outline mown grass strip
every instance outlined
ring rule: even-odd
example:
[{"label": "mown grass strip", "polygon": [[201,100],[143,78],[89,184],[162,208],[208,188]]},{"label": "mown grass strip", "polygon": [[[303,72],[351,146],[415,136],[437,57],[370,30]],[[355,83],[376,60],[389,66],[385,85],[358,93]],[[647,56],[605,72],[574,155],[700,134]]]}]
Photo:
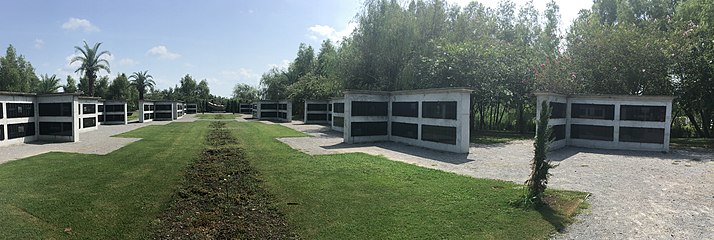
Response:
[{"label": "mown grass strip", "polygon": [[263,190],[260,182],[256,177],[257,172],[244,157],[244,152],[236,145],[236,139],[229,130],[225,128],[225,122],[213,121],[211,125],[211,129],[205,139],[207,146],[200,158],[187,169],[186,177],[170,206],[157,221],[155,238],[160,239],[282,239],[297,238],[289,229],[283,216],[272,203],[272,197]]},{"label": "mown grass strip", "polygon": [[572,220],[573,211],[563,212],[557,206],[565,206],[570,210],[574,200],[578,206],[586,194],[566,191],[550,191],[563,200],[552,209],[535,210],[515,207],[513,203],[522,200],[524,191],[522,185],[502,181],[473,178],[411,165],[361,153],[313,156],[299,152],[280,142],[274,138],[305,135],[285,127],[252,122],[228,124],[237,128],[236,136],[248,160],[256,167],[268,190],[276,196],[276,202],[300,237],[307,239],[535,239],[546,239],[554,232]]},{"label": "mown grass strip", "polygon": [[181,175],[190,162],[196,159],[204,147],[202,139],[195,136],[204,136],[208,126],[207,122],[173,123],[162,126],[149,126],[126,133],[120,136],[144,138],[105,156],[65,153],[49,153],[10,162],[0,165],[0,238],[9,239],[55,239],[62,238],[85,239],[143,239],[151,237],[149,229],[151,223],[166,205],[182,179]]}]

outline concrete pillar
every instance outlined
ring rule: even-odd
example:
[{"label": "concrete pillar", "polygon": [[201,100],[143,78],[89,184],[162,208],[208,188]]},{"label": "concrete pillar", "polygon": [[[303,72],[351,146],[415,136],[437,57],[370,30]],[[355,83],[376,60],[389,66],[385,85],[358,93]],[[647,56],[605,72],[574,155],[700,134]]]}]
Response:
[{"label": "concrete pillar", "polygon": [[619,140],[620,124],[620,114],[621,104],[619,103],[615,103],[614,110],[613,131],[613,142],[616,144],[620,142]]}]

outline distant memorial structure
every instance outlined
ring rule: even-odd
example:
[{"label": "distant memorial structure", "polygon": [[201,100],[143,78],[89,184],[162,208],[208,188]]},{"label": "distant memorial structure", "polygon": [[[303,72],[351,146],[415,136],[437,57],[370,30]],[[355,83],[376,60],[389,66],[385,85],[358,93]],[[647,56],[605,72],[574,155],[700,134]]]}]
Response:
[{"label": "distant memorial structure", "polygon": [[563,95],[551,93],[536,93],[537,99],[538,117],[544,100],[552,110],[549,125],[553,130],[553,140],[549,149],[556,149],[568,146],[609,149],[658,151],[668,152],[670,143],[670,130],[672,114],[672,96],[642,96],[620,95]]}]

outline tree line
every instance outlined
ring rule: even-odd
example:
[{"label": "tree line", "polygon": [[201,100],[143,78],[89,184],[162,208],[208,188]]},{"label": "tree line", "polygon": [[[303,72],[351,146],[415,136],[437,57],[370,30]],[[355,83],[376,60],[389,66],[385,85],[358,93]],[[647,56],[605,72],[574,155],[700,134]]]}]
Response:
[{"label": "tree line", "polygon": [[[210,94],[208,83],[205,79],[198,82],[191,76],[187,74],[181,78],[176,86],[161,90],[155,88],[153,77],[148,71],[137,71],[128,76],[124,73],[120,73],[110,80],[110,76],[96,76],[101,71],[110,73],[110,64],[103,56],[112,54],[109,51],[100,51],[101,43],[95,43],[91,48],[85,41],[83,46],[74,46],[78,55],[71,59],[71,63],[77,62],[81,65],[75,71],[82,74],[78,82],[70,75],[66,76],[66,85],[59,84],[61,79],[54,75],[45,74],[38,77],[35,73],[35,69],[23,56],[18,54],[12,45],[8,46],[5,56],[0,57],[0,91],[21,92],[30,92],[42,94],[55,93],[60,89],[66,93],[79,93],[83,95],[98,97],[109,100],[126,100],[130,111],[138,109],[138,101],[146,99],[167,100],[180,100],[194,103],[211,101],[220,103],[227,102],[228,99]],[[206,104],[199,104],[200,107]]]},{"label": "tree line", "polygon": [[530,0],[518,8],[511,0],[502,0],[495,9],[473,2],[462,8],[441,0],[400,2],[395,0],[367,0],[355,18],[358,26],[352,34],[334,45],[328,40],[323,42],[317,54],[310,45],[300,44],[296,57],[287,68],[274,68],[262,75],[260,97],[267,99],[291,99],[297,102],[338,96],[344,89],[380,90],[384,91],[448,87],[464,87],[472,89],[472,130],[519,130],[534,129],[535,104],[532,92],[543,91],[571,94],[676,95],[673,135],[712,137],[714,110],[714,55],[714,3],[710,0],[595,0],[591,8],[582,10],[566,32],[559,31],[560,14],[558,5],[553,1],[548,2],[544,11],[538,12]]}]

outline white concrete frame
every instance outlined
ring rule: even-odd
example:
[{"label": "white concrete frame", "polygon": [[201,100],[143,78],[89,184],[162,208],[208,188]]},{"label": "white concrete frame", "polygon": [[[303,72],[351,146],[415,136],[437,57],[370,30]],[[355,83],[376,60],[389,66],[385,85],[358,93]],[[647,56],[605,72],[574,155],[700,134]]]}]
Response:
[{"label": "white concrete frame", "polygon": [[[390,117],[391,113],[389,105],[389,101],[390,97],[389,92],[373,91],[346,91],[344,97],[344,109],[345,113],[344,120],[344,129],[343,134],[344,142],[352,144],[355,143],[388,141],[390,133]],[[387,109],[387,116],[352,116],[352,101],[377,102],[386,102],[388,106]],[[385,135],[371,136],[352,136],[352,130],[351,123],[360,123],[363,122],[387,122],[387,132]]]},{"label": "white concrete frame", "polygon": [[[110,125],[114,124],[119,125],[124,125],[128,124],[128,109],[126,101],[114,100],[103,100],[105,101],[100,101],[97,107],[98,107],[98,110],[100,106],[103,108],[102,111],[98,111],[98,114],[103,121],[99,124],[106,125]],[[106,118],[108,116],[123,116],[124,121],[107,121]],[[124,111],[118,111],[108,112],[106,106],[121,106]]]},{"label": "white concrete frame", "polygon": [[[154,104],[154,120],[159,121],[171,121],[177,119],[176,114],[176,102],[170,101],[155,101]],[[160,106],[169,106],[169,109],[158,110]],[[168,114],[169,116],[168,118],[164,117],[160,117],[159,114]]]},{"label": "white concrete frame", "polygon": [[[98,129],[99,124],[98,119],[98,98],[79,97],[78,102],[78,107],[82,106],[81,107],[78,112],[79,112],[78,120],[79,124],[79,132],[85,132],[90,131]],[[87,118],[94,118],[95,125],[91,127],[83,127],[84,119]],[[83,110],[85,104],[92,105],[94,106],[94,113],[85,113]]]},{"label": "white concrete frame", "polygon": [[331,99],[329,103],[330,103],[331,118],[330,123],[331,129],[340,132],[344,132],[344,125],[341,127],[335,125],[335,120],[334,122],[335,117],[342,117],[343,119],[343,124],[345,115],[344,110],[342,113],[338,113],[334,111],[335,107],[335,104],[340,104],[338,103],[344,104],[344,98],[334,98],[332,99]]},{"label": "white concrete frame", "polygon": [[239,110],[238,112],[242,114],[252,114],[253,105],[250,103],[239,103]]},{"label": "white concrete frame", "polygon": [[[343,100],[334,100],[330,102],[344,102],[345,106],[343,136],[345,143],[355,143],[385,141],[393,141],[436,150],[459,153],[468,153],[470,140],[469,112],[471,90],[460,88],[444,88],[440,89],[427,89],[389,92],[373,91],[347,91]],[[456,119],[438,119],[422,117],[422,106],[424,102],[446,102],[456,102]],[[429,125],[455,128],[456,134],[455,144],[449,144],[422,140],[422,129],[423,125]],[[383,102],[387,102],[387,116],[352,116],[352,101]],[[355,122],[387,122],[387,134],[378,136],[351,136],[351,125]],[[392,107],[394,102],[418,102],[418,117],[392,116]],[[392,135],[391,130],[393,122],[417,124],[417,139],[406,138]],[[341,116],[333,110],[333,118]]]},{"label": "white concrete frame", "polygon": [[[263,100],[255,103],[252,113],[254,118],[265,120],[272,120],[288,122],[292,122],[292,102],[288,101],[273,101]],[[279,105],[278,108],[278,109],[261,109],[262,104],[275,104],[280,105],[281,104],[286,104],[286,109],[279,109]],[[263,113],[274,112],[279,115],[281,113],[286,113],[286,118],[282,118],[278,116],[276,117],[264,117]]]},{"label": "white concrete frame", "polygon": [[[84,97],[74,94],[66,94],[62,93],[37,95],[32,93],[22,93],[0,92],[0,105],[2,105],[2,116],[0,119],[0,125],[2,125],[2,140],[0,140],[0,146],[4,146],[19,143],[30,142],[40,140],[46,141],[75,142],[80,141],[79,133],[98,129],[98,124],[92,127],[82,128],[81,119],[93,117],[96,123],[98,98],[90,97]],[[39,105],[44,103],[69,103],[72,109],[72,116],[39,116]],[[72,132],[71,136],[40,135],[40,122],[48,122],[71,123]],[[18,103],[32,104],[33,108],[33,113],[31,117],[12,118],[8,118],[7,113],[7,104]],[[8,124],[18,124],[20,123],[31,123],[34,127],[34,134],[32,135],[13,139],[8,139]],[[90,104],[95,106],[95,113],[82,114],[82,104]]]},{"label": "white concrete frame", "polygon": [[[145,118],[145,114],[154,115],[155,105],[153,101],[149,101],[141,100],[139,102],[139,122],[141,123],[150,122],[154,120],[155,116],[150,118]],[[150,108],[148,109],[145,108]]]},{"label": "white concrete frame", "polygon": [[[20,143],[30,142],[38,140],[39,132],[39,125],[37,121],[38,111],[37,99],[35,94],[1,92],[0,95],[0,104],[2,104],[2,109],[3,113],[0,119],[0,125],[2,125],[3,133],[2,141],[0,139],[0,146],[10,145]],[[35,134],[31,136],[21,137],[20,138],[8,139],[8,124],[19,124],[22,123],[35,123]],[[7,113],[8,111],[7,104],[16,103],[33,104],[34,112],[33,117],[12,118],[8,118]]]},{"label": "white concrete frame", "polygon": [[186,113],[189,114],[196,114],[197,112],[197,104],[195,103],[188,103],[184,106],[186,106]]},{"label": "white concrete frame", "polygon": [[174,102],[173,105],[172,114],[173,120],[182,119],[185,114],[185,107],[183,102]]},{"label": "white concrete frame", "polygon": [[[655,151],[669,152],[672,111],[672,102],[675,97],[669,96],[639,96],[617,95],[577,95],[569,96],[550,93],[536,93],[537,99],[537,119],[540,115],[540,111],[543,100],[550,102],[558,102],[566,104],[566,117],[561,119],[549,119],[549,126],[558,125],[565,125],[565,139],[553,142],[550,147],[551,151],[568,145],[575,146],[593,148],[611,149],[632,150]],[[622,105],[645,106],[657,106],[666,108],[665,122],[647,121],[642,121],[620,120],[620,110]],[[664,129],[663,144],[652,143],[620,142],[620,127],[649,128]],[[571,118],[571,112],[572,104],[599,104],[614,105],[614,120]],[[599,126],[609,126],[613,127],[613,141],[608,141],[581,139],[577,139],[571,138],[571,128],[572,124],[577,124]]]},{"label": "white concrete frame", "polygon": [[[330,101],[319,101],[309,100],[304,102],[304,123],[329,123],[331,120],[331,116],[330,118],[331,110],[330,112],[331,105]],[[308,115],[310,114],[316,114],[325,115],[325,120],[308,120]],[[323,105],[325,106],[325,110],[317,111],[308,111],[309,105]]]}]

